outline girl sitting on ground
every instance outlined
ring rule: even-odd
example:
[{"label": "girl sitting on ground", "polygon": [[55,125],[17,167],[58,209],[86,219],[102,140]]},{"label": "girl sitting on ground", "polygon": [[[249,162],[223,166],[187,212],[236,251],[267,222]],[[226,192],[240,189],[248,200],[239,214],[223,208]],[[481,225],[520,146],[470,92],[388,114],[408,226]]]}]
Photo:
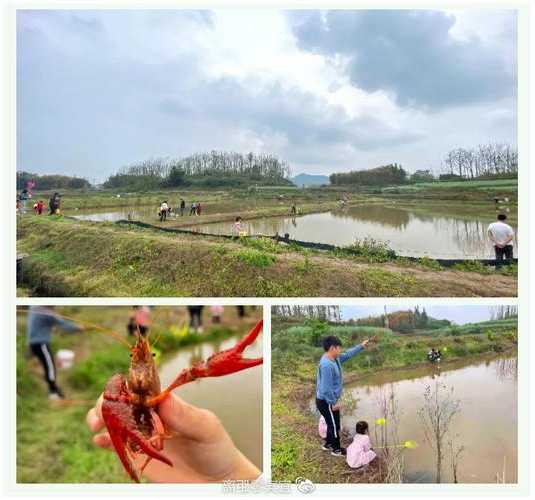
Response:
[{"label": "girl sitting on ground", "polygon": [[356,433],[352,442],[347,449],[346,462],[352,468],[358,468],[366,465],[376,458],[376,453],[371,448],[371,443],[368,434],[368,423],[364,421],[359,421],[356,425]]}]

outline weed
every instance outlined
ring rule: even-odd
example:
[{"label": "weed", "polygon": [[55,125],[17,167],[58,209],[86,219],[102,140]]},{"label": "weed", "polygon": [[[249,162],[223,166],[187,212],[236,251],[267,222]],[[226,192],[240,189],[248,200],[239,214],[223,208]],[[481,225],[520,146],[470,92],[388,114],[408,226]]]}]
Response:
[{"label": "weed", "polygon": [[238,259],[254,267],[258,267],[260,268],[269,266],[274,263],[275,263],[276,259],[274,256],[253,248],[247,248],[249,249],[239,250],[234,253],[234,254]]},{"label": "weed", "polygon": [[482,274],[491,274],[495,271],[491,266],[487,266],[478,261],[467,261],[453,265],[452,269],[459,271],[468,272],[474,272]]}]

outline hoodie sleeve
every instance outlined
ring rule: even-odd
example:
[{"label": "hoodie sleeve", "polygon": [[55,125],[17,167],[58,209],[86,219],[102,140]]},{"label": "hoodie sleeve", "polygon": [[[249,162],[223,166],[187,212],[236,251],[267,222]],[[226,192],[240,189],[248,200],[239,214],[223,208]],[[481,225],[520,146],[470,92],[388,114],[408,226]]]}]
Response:
[{"label": "hoodie sleeve", "polygon": [[319,391],[325,401],[331,405],[333,405],[336,403],[337,399],[336,395],[334,391],[334,382],[336,374],[335,369],[331,364],[322,363],[319,367]]},{"label": "hoodie sleeve", "polygon": [[340,354],[339,359],[342,364],[356,355],[364,349],[364,347],[360,344],[355,346]]},{"label": "hoodie sleeve", "polygon": [[80,331],[81,329],[75,322],[67,320],[65,320],[56,316],[55,315],[54,320],[55,325],[65,331],[69,332],[73,332]]}]

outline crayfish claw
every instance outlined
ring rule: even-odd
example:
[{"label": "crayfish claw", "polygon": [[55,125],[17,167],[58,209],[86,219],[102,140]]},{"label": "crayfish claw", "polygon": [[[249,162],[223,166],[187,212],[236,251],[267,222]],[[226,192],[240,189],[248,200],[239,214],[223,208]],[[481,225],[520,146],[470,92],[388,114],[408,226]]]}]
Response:
[{"label": "crayfish claw", "polygon": [[260,320],[255,326],[243,339],[238,342],[234,348],[235,352],[240,353],[244,351],[246,347],[250,345],[255,341],[263,327],[263,320]]}]

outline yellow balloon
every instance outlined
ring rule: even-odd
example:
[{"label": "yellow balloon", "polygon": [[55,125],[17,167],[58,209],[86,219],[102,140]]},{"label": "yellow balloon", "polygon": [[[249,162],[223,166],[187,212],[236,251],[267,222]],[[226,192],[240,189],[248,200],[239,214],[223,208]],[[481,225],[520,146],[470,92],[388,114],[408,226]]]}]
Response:
[{"label": "yellow balloon", "polygon": [[386,421],[385,418],[379,418],[374,422],[378,425],[382,425],[381,426],[385,425]]}]

